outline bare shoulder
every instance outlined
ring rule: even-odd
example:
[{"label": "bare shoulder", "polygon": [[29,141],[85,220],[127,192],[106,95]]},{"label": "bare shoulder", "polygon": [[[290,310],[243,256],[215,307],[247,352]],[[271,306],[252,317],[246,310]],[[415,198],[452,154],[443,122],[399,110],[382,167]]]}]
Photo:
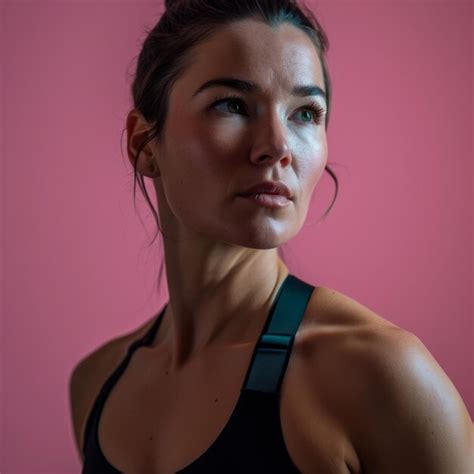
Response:
[{"label": "bare shoulder", "polygon": [[373,355],[383,343],[384,338],[400,337],[408,333],[392,322],[386,319],[354,299],[334,289],[325,287],[317,287],[310,298],[307,312],[301,326],[301,330],[297,335],[297,351],[307,362],[311,362],[315,351],[319,354],[326,353],[330,358],[351,357],[357,356],[363,359]]},{"label": "bare shoulder", "polygon": [[304,388],[316,407],[324,406],[334,419],[339,423],[358,456],[365,472],[409,473],[422,472],[466,472],[473,458],[473,425],[467,409],[454,385],[429,351],[417,336],[387,320],[353,299],[333,289],[319,287],[311,299],[310,313],[297,348],[299,355],[300,379],[305,381]]},{"label": "bare shoulder", "polygon": [[144,336],[156,320],[157,315],[152,316],[137,328],[133,330],[112,338],[103,343],[84,357],[76,366],[73,372],[77,377],[97,378],[102,381],[106,375],[109,375],[111,369],[114,369],[126,355],[129,346],[135,341]]},{"label": "bare shoulder", "polygon": [[379,315],[375,312],[358,301],[343,293],[331,288],[320,286],[315,289],[311,297],[309,304],[310,309],[309,320],[314,323],[322,322],[322,324],[337,325],[353,329],[365,326],[392,328],[400,328],[393,323]]},{"label": "bare shoulder", "polygon": [[86,424],[96,398],[101,388],[107,379],[125,357],[130,344],[144,335],[148,330],[155,320],[155,315],[138,328],[113,338],[103,343],[98,347],[94,349],[76,364],[69,378],[69,403],[71,420],[77,449],[80,457],[83,462],[83,447]]},{"label": "bare shoulder", "polygon": [[79,362],[74,368],[69,380],[69,398],[70,414],[73,428],[76,447],[82,462],[83,460],[83,449],[86,424],[96,398],[101,388],[114,369],[126,355],[126,350],[125,346],[126,336],[121,336],[108,341],[102,344],[91,352]]},{"label": "bare shoulder", "polygon": [[103,343],[98,347],[94,349],[82,359],[76,365],[71,376],[71,381],[73,378],[81,380],[86,379],[90,382],[93,381],[104,382],[106,378],[111,372],[124,358],[131,343],[143,336],[150,328],[156,319],[156,314],[137,328],[121,335],[112,338]]},{"label": "bare shoulder", "polygon": [[354,299],[336,290],[325,287],[317,287],[311,297],[305,317],[295,339],[294,348],[298,378],[308,384],[304,389],[314,396],[329,409],[334,408],[336,416],[341,416],[346,421],[360,422],[350,413],[354,408],[354,402],[360,397],[366,397],[367,380],[371,380],[374,368],[388,348],[410,337],[410,333],[384,318]]}]

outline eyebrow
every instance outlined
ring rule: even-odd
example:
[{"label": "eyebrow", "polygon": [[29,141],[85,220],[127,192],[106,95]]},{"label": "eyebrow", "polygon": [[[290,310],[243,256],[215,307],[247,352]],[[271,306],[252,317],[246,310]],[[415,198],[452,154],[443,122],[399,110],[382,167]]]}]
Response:
[{"label": "eyebrow", "polygon": [[[223,77],[210,80],[201,85],[193,95],[192,97],[196,96],[200,93],[207,89],[217,87],[225,87],[232,88],[241,92],[247,93],[256,92],[262,92],[260,86],[252,82],[230,77]],[[300,97],[315,96],[322,96],[327,103],[327,99],[325,91],[316,85],[310,84],[308,85],[297,85],[291,90],[292,95]]]}]

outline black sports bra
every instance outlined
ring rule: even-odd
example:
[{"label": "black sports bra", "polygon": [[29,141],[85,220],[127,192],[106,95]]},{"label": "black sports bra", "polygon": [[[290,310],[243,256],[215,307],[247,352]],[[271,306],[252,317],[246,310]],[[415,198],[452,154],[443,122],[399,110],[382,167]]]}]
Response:
[{"label": "black sports bra", "polygon": [[[279,289],[260,336],[255,346],[238,401],[227,423],[216,439],[208,449],[188,466],[180,470],[177,474],[202,474],[206,473],[247,474],[258,473],[287,474],[300,472],[293,462],[286,448],[281,428],[279,407],[280,397],[280,389],[289,359],[295,335],[302,319],[314,287],[292,275],[288,274]],[[107,379],[95,401],[86,425],[84,451],[84,462],[82,474],[122,474],[105,458],[98,441],[98,427],[101,411],[111,390],[125,370],[135,350],[141,346],[150,344],[157,332],[167,305],[165,305],[155,322],[145,336],[132,343],[125,358]]]}]

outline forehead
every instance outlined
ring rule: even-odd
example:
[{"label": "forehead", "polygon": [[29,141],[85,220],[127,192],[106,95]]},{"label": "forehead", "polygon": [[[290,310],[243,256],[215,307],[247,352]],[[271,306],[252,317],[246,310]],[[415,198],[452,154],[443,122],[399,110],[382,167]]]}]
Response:
[{"label": "forehead", "polygon": [[295,84],[314,84],[325,90],[322,68],[315,46],[307,35],[299,29],[287,23],[273,28],[258,20],[248,19],[221,28],[204,41],[195,46],[192,51],[190,64],[176,84],[176,88],[186,87],[181,91],[191,95],[200,84],[214,77],[227,76],[234,76],[257,83],[266,94],[288,94]]}]

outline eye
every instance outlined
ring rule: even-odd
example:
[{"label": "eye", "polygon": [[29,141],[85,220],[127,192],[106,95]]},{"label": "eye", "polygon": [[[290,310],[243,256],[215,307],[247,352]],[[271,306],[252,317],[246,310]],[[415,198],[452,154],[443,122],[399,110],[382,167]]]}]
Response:
[{"label": "eye", "polygon": [[[229,95],[227,96],[218,98],[212,103],[210,107],[213,108],[223,103],[235,104],[239,104],[240,110],[242,107],[243,102],[240,97],[233,95]],[[230,110],[228,109],[225,111],[227,112]]]},{"label": "eye", "polygon": [[319,124],[321,119],[325,114],[326,113],[325,109],[315,102],[313,102],[307,106],[303,107],[300,111],[311,111],[315,120],[315,124]]},{"label": "eye", "polygon": [[[307,111],[311,111],[310,120],[303,120],[303,122],[310,123],[312,115],[314,123],[319,124],[322,117],[326,114],[326,110],[317,103],[313,101],[308,105],[301,108],[298,112]],[[233,104],[238,106],[233,110],[237,109],[237,113],[242,110],[242,106],[244,102],[239,96],[233,95],[229,95],[222,97],[217,97],[213,103],[211,104],[210,108],[214,108],[219,105],[223,103]],[[226,112],[229,112],[229,108],[228,108]]]}]

